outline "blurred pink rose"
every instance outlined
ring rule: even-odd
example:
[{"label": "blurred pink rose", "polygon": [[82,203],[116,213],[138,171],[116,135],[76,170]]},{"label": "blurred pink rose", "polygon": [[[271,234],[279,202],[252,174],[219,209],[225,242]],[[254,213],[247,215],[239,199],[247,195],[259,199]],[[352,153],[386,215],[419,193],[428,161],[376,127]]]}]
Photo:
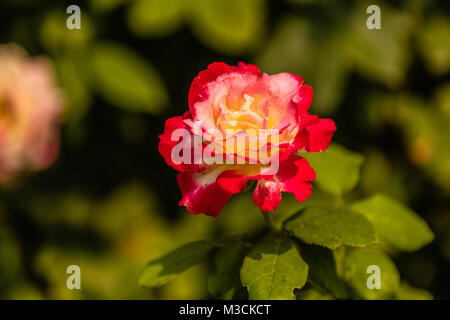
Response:
[{"label": "blurred pink rose", "polygon": [[30,58],[23,49],[13,44],[0,45],[0,182],[6,182],[24,170],[39,170],[47,168],[54,160],[57,155],[59,147],[59,127],[62,108],[61,94],[55,83],[52,70],[48,62],[42,58]]}]

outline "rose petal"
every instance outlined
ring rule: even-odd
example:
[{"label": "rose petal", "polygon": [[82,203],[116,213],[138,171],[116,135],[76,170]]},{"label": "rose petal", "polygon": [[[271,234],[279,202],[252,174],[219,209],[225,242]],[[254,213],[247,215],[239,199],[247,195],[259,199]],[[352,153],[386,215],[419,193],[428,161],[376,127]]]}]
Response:
[{"label": "rose petal", "polygon": [[163,157],[166,163],[173,168],[178,171],[185,172],[199,172],[205,170],[205,165],[201,164],[195,164],[199,161],[194,161],[194,147],[192,143],[193,136],[191,134],[189,140],[191,141],[190,152],[190,159],[189,163],[175,163],[172,158],[172,154],[173,148],[181,142],[184,139],[181,137],[177,140],[172,140],[172,135],[175,130],[179,129],[186,130],[187,133],[190,132],[189,128],[186,124],[184,120],[192,118],[189,111],[182,116],[178,116],[170,118],[165,122],[165,126],[163,134],[159,135],[160,141],[158,148],[160,153]]},{"label": "rose petal", "polygon": [[280,163],[280,167],[277,173],[273,176],[264,178],[265,179],[259,181],[253,196],[255,204],[264,211],[271,211],[276,209],[281,201],[281,192],[288,192],[294,194],[297,201],[301,202],[306,200],[311,194],[312,185],[311,184],[315,177],[315,172],[310,166],[306,159],[292,154],[288,159]]},{"label": "rose petal", "polygon": [[263,211],[272,211],[276,209],[282,201],[281,194],[281,185],[273,181],[265,181],[264,179],[259,181],[254,191],[253,196],[254,201],[257,206]]},{"label": "rose petal", "polygon": [[209,216],[217,216],[230,198],[232,194],[222,189],[216,181],[217,176],[215,172],[207,172],[206,174],[198,173],[199,174],[181,173],[178,174],[177,179],[182,194],[182,198],[179,204],[187,207],[188,211],[194,214],[198,214],[202,213]]},{"label": "rose petal", "polygon": [[309,135],[309,141],[308,152],[321,152],[327,149],[333,135],[336,130],[336,126],[333,120],[329,119],[320,119],[317,123],[307,126],[306,129]]},{"label": "rose petal", "polygon": [[195,119],[195,113],[194,106],[196,102],[204,100],[208,98],[208,93],[205,89],[206,85],[211,82],[215,81],[218,77],[224,74],[231,72],[242,72],[244,71],[236,67],[230,66],[224,63],[216,62],[209,65],[207,69],[199,73],[199,74],[193,81],[189,92],[188,103],[192,113]]}]

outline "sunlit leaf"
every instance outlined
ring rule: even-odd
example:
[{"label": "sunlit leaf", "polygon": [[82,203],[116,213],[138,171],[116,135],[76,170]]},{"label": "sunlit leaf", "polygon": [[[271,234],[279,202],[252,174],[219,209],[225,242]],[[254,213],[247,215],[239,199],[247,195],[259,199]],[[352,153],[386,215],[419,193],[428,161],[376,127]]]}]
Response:
[{"label": "sunlit leaf", "polygon": [[294,289],[300,289],[305,285],[308,273],[308,267],[301,257],[299,252],[295,245],[291,240],[279,238],[272,235],[264,239],[251,250],[245,258],[240,274],[242,285],[247,287],[250,299],[255,300],[295,300]]},{"label": "sunlit leaf", "polygon": [[407,251],[414,251],[419,249],[433,240],[434,236],[424,220],[423,220],[411,210],[402,204],[384,195],[380,194],[359,202],[352,205],[353,209],[365,215],[373,225],[380,237],[387,241],[392,245],[399,249]]},{"label": "sunlit leaf", "polygon": [[127,19],[130,29],[136,34],[142,36],[159,36],[168,34],[174,31],[181,24],[183,17],[183,0],[139,0],[133,2],[129,10]]},{"label": "sunlit leaf", "polygon": [[[344,277],[356,295],[358,297],[371,300],[386,299],[390,299],[394,298],[395,294],[399,287],[400,281],[399,274],[396,267],[387,255],[377,250],[364,248],[366,249],[355,249],[346,255],[344,263]],[[373,288],[369,288],[368,283],[369,277],[377,275],[370,269],[368,270],[368,266],[375,266],[379,267],[380,273],[380,289]]]},{"label": "sunlit leaf", "polygon": [[95,85],[106,100],[117,106],[129,111],[140,112],[148,112],[154,114],[159,113],[168,102],[168,97],[159,75],[149,62],[131,50],[119,44],[105,43],[101,43],[93,47],[90,58],[90,63],[92,70],[91,74]]},{"label": "sunlit leaf", "polygon": [[268,213],[267,216],[270,221],[272,225],[275,229],[281,229],[284,222],[288,219],[293,216],[302,209],[313,206],[328,204],[336,204],[336,199],[332,195],[325,193],[321,191],[317,188],[313,188],[311,196],[307,200],[302,202],[298,202],[292,194],[288,193],[284,193],[282,201],[277,209]]},{"label": "sunlit leaf", "polygon": [[376,29],[372,30],[367,28],[366,21],[369,15],[365,13],[368,6],[373,3],[366,1],[360,1],[354,9],[349,20],[347,35],[343,40],[346,44],[345,48],[349,55],[347,59],[354,62],[359,71],[371,78],[379,81],[391,87],[395,87],[402,83],[406,76],[406,71],[411,59],[411,55],[408,44],[408,38],[411,27],[411,21],[408,15],[393,9],[386,4],[381,7],[381,29]]},{"label": "sunlit leaf", "polygon": [[442,14],[438,14],[429,18],[427,23],[419,29],[419,43],[421,51],[425,59],[428,68],[435,74],[444,74],[450,70],[450,22],[448,17]]},{"label": "sunlit leaf", "polygon": [[340,206],[315,206],[307,208],[302,211],[296,216],[286,222],[284,228],[290,232],[296,237],[307,243],[312,244],[320,245],[331,249],[335,249],[344,245],[348,246],[361,247],[376,243],[377,239],[373,228],[367,218],[357,212]]},{"label": "sunlit leaf", "polygon": [[189,2],[188,11],[190,14],[190,20],[194,31],[202,41],[211,47],[222,52],[230,54],[235,54],[252,49],[258,44],[264,31],[265,7],[265,0],[197,0]]},{"label": "sunlit leaf", "polygon": [[301,156],[305,157],[316,172],[316,176],[315,183],[323,190],[331,193],[340,196],[352,190],[358,182],[360,174],[360,168],[363,162],[363,157],[359,154],[348,150],[337,144],[331,144],[325,152],[319,153],[313,153],[301,154]]},{"label": "sunlit leaf", "polygon": [[87,78],[85,73],[84,62],[72,56],[64,56],[56,61],[60,81],[64,89],[65,112],[65,116],[68,121],[72,123],[76,123],[83,118],[89,109],[91,100],[91,96],[89,90]]},{"label": "sunlit leaf", "polygon": [[210,253],[213,248],[212,242],[207,241],[198,241],[186,245],[158,259],[149,262],[145,268],[139,279],[139,285],[145,287],[155,287],[163,285],[170,281],[177,275],[185,271],[194,265],[199,263]]},{"label": "sunlit leaf", "polygon": [[63,52],[68,53],[68,52],[72,53],[75,51],[84,50],[89,44],[95,33],[95,27],[91,22],[87,13],[83,14],[81,20],[81,29],[73,29],[71,30],[66,27],[66,21],[69,15],[66,15],[64,11],[51,11],[45,18],[42,23],[39,30],[39,35],[41,43],[46,49],[55,54],[60,54]]}]

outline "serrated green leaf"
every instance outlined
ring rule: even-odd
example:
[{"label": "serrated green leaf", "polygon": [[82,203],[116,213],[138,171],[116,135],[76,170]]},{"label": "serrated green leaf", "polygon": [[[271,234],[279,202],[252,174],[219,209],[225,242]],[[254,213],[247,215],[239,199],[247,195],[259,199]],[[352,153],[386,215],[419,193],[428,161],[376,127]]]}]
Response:
[{"label": "serrated green leaf", "polygon": [[171,280],[177,275],[185,271],[194,265],[199,263],[210,253],[213,248],[213,244],[208,241],[198,241],[183,246],[168,254],[158,259],[149,262],[145,268],[139,279],[139,285],[145,287],[157,287],[165,284]]},{"label": "serrated green leaf", "polygon": [[317,188],[313,188],[311,196],[307,200],[302,202],[298,202],[293,195],[289,193],[285,193],[283,196],[283,200],[280,204],[278,208],[271,212],[267,215],[269,219],[272,226],[277,230],[281,229],[284,222],[291,217],[304,208],[314,206],[328,204],[335,204],[336,200],[334,196],[328,194],[321,191]]},{"label": "serrated green leaf", "polygon": [[240,274],[242,286],[246,286],[251,300],[295,300],[294,289],[301,289],[306,283],[308,272],[308,266],[303,260],[293,241],[288,239],[278,238],[274,235],[270,235],[264,239],[252,249],[245,258]]},{"label": "serrated green leaf", "polygon": [[327,150],[321,153],[313,153],[301,154],[301,156],[305,157],[316,172],[316,176],[315,183],[323,190],[339,196],[341,196],[355,187],[359,180],[360,174],[360,168],[363,162],[363,157],[359,154],[348,150],[338,144],[332,143]]},{"label": "serrated green leaf", "polygon": [[374,230],[367,218],[357,212],[344,207],[328,205],[330,206],[316,206],[307,208],[302,211],[297,216],[285,222],[284,228],[290,232],[296,237],[309,244],[314,244],[323,246],[331,249],[335,249],[343,245],[357,247],[362,247],[373,244],[377,242],[377,238]]},{"label": "serrated green leaf", "polygon": [[309,267],[308,281],[309,281],[319,286],[336,299],[345,299],[348,295],[348,293],[344,283],[337,274],[333,255],[331,251],[323,247],[312,245],[302,244],[300,246],[303,258]]},{"label": "serrated green leaf", "polygon": [[96,44],[91,52],[90,63],[94,84],[106,100],[119,107],[131,112],[148,112],[154,114],[160,113],[168,100],[167,94],[157,72],[146,60],[130,49],[119,44],[107,43]]},{"label": "serrated green leaf", "polygon": [[[372,300],[393,299],[399,287],[400,281],[400,277],[395,265],[386,254],[376,250],[365,248],[366,249],[356,249],[347,254],[344,261],[344,277],[357,296],[361,298]],[[380,271],[380,289],[369,289],[368,284],[368,278],[375,275],[370,269],[368,274],[368,266],[378,266]]]},{"label": "serrated green leaf", "polygon": [[411,210],[402,204],[384,195],[379,194],[365,200],[353,204],[352,208],[357,211],[366,216],[373,225],[379,236],[398,249],[406,251],[414,251],[419,249],[433,240],[434,236],[425,221],[423,220]]},{"label": "serrated green leaf", "polygon": [[233,241],[232,243],[218,251],[215,257],[215,262],[216,272],[209,277],[208,287],[210,292],[214,297],[227,300],[232,299],[242,293],[242,287],[240,281],[240,270],[245,256],[248,250],[241,241]]}]

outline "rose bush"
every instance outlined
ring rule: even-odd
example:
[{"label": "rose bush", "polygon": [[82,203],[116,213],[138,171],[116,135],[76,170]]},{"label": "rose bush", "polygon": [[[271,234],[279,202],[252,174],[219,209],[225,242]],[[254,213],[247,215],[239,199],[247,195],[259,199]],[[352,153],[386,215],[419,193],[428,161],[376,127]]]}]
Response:
[{"label": "rose bush", "polygon": [[313,90],[309,85],[305,85],[301,77],[288,73],[283,73],[272,75],[261,73],[257,66],[240,63],[235,67],[222,63],[213,63],[195,78],[189,92],[189,111],[182,115],[168,119],[165,124],[164,132],[160,137],[159,150],[168,165],[179,171],[177,178],[182,194],[180,205],[184,205],[191,213],[217,216],[231,196],[244,190],[248,181],[258,180],[253,196],[255,204],[264,211],[270,211],[276,209],[281,201],[281,192],[293,193],[297,201],[305,201],[311,194],[311,182],[315,177],[315,172],[304,158],[295,154],[297,152],[323,152],[328,146],[336,127],[332,119],[322,119],[308,113],[313,97]]},{"label": "rose bush", "polygon": [[58,153],[59,143],[59,121],[61,110],[61,95],[54,82],[52,71],[47,61],[41,58],[29,58],[20,47],[13,45],[0,46],[0,182],[8,181],[21,172],[28,169],[39,170],[48,167],[53,161]]}]

